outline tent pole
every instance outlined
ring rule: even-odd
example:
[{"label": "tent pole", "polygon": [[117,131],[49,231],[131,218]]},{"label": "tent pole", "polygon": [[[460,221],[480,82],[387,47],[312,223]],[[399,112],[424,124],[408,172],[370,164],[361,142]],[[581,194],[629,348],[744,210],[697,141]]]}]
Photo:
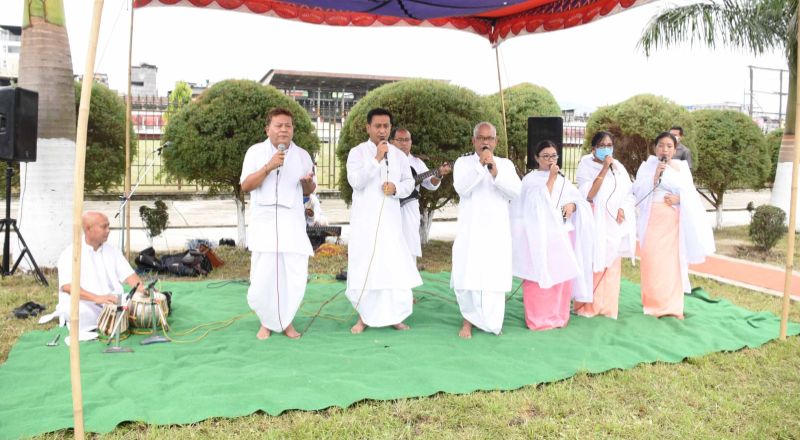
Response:
[{"label": "tent pole", "polygon": [[84,439],[84,426],[82,393],[80,369],[79,323],[81,258],[82,242],[82,216],[84,192],[84,177],[87,130],[98,38],[104,0],[95,0],[92,25],[82,85],[76,136],[76,147],[73,194],[74,202],[73,207],[72,276],[70,302],[71,300],[70,323],[70,372],[72,391],[74,426],[74,434],[76,439]]},{"label": "tent pole", "polygon": [[[131,141],[130,137],[131,121],[131,98],[132,64],[132,50],[134,22],[134,4],[135,0],[131,0],[131,4],[129,40],[128,75],[126,102],[125,152],[125,169],[124,192],[124,197],[129,197],[131,186],[131,155],[130,147]],[[130,203],[127,203],[125,209],[124,230],[119,232],[125,235],[125,249],[119,249],[125,253],[126,259],[130,260],[131,255],[130,246]]]},{"label": "tent pole", "polygon": [[515,157],[514,152],[509,149],[513,148],[509,146],[508,138],[505,103],[500,71],[499,54],[499,49],[497,45],[495,47],[496,63],[498,83],[499,90],[501,102],[502,115],[503,121],[503,130],[506,142],[507,152],[508,156],[513,162]]},{"label": "tent pole", "polygon": [[[798,137],[795,132],[794,139],[793,160],[791,186],[789,224],[787,239],[787,248],[784,287],[779,338],[786,341],[789,314],[791,289],[793,270],[796,231],[795,230],[797,210],[798,168],[800,165],[800,149],[798,143]],[[796,73],[796,84],[800,87],[800,76],[797,75],[799,62],[796,59],[794,68]],[[800,50],[800,25],[795,29],[798,39],[796,43]],[[800,100],[796,100],[795,122],[797,119],[797,115],[800,110]],[[799,4],[797,13],[800,17],[800,6]]]}]

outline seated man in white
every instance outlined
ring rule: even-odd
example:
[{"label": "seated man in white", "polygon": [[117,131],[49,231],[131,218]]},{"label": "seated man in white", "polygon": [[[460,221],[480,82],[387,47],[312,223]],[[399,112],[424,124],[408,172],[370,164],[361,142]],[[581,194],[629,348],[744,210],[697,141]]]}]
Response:
[{"label": "seated man in white", "polygon": [[[96,329],[99,317],[105,304],[117,304],[119,294],[123,294],[123,282],[130,286],[139,285],[139,291],[145,290],[141,280],[119,250],[106,243],[109,233],[109,220],[103,213],[89,211],[82,216],[82,225],[84,233],[82,241],[79,323],[81,339],[92,339],[86,333]],[[71,305],[70,299],[72,276],[72,244],[61,253],[58,261],[59,301],[54,314],[42,318],[43,322],[57,316],[61,325],[69,324]]]}]

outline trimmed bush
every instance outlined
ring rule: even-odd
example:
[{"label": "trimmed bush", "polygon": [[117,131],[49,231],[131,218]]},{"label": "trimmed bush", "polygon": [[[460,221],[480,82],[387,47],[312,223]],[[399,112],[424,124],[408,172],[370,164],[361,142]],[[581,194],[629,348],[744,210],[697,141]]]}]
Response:
[{"label": "trimmed bush", "polygon": [[[526,171],[528,121],[528,117],[555,116],[561,117],[561,110],[556,100],[548,89],[529,83],[523,83],[503,90],[506,107],[506,115],[508,134],[509,157],[521,172]],[[502,116],[500,92],[487,97],[498,113]],[[498,128],[500,132],[503,128],[501,124]]]},{"label": "trimmed bush", "polygon": [[756,208],[751,221],[749,229],[749,236],[756,247],[763,251],[769,251],[783,236],[787,231],[787,226],[785,225],[786,215],[784,211],[777,207],[769,205],[763,205]]},{"label": "trimmed bush", "polygon": [[584,147],[588,152],[591,148],[590,143],[595,133],[602,130],[611,132],[614,136],[615,148],[614,157],[622,163],[631,175],[635,176],[641,163],[646,160],[649,155],[653,154],[652,141],[660,133],[668,130],[672,125],[679,125],[685,128],[687,132],[687,146],[693,149],[691,136],[693,131],[689,119],[689,113],[681,106],[663,97],[646,94],[634,96],[623,102],[597,109],[591,116],[587,123]]}]

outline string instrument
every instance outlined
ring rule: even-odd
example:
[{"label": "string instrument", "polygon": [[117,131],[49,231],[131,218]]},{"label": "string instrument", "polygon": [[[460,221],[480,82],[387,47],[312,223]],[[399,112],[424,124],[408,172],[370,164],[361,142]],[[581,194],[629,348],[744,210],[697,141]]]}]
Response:
[{"label": "string instrument", "polygon": [[[447,162],[444,162],[442,165],[432,170],[427,171],[422,173],[417,173],[415,169],[411,167],[412,174],[415,182],[415,187],[419,185],[428,178],[433,177],[441,180],[442,174],[442,168],[448,167],[451,165]],[[404,198],[400,199],[400,205],[401,207],[413,200],[419,199],[420,195],[419,191],[415,188],[410,195]]]},{"label": "string instrument", "polygon": [[341,226],[306,226],[306,230],[308,235],[315,234],[326,234],[332,236],[340,236],[342,228]]}]

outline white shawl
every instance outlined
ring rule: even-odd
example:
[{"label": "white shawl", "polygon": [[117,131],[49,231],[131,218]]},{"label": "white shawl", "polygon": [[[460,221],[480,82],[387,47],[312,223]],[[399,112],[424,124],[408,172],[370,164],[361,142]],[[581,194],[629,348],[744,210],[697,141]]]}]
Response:
[{"label": "white shawl", "polygon": [[[595,209],[594,214],[594,228],[593,267],[594,272],[601,272],[612,265],[618,257],[629,257],[634,262],[636,241],[636,227],[634,201],[630,176],[620,161],[614,160],[612,169],[606,175],[593,201]],[[593,160],[593,155],[589,154],[582,157],[577,168],[577,185],[582,195],[586,198],[597,176],[604,165]],[[619,209],[624,210],[625,220],[620,225],[615,221]]]},{"label": "white shawl", "polygon": [[[700,264],[705,261],[705,257],[714,253],[716,249],[712,229],[706,218],[705,212],[699,195],[693,182],[691,172],[686,161],[672,160],[678,165],[679,171],[668,165],[661,177],[659,188],[680,196],[679,213],[680,262],[684,292],[691,292],[691,287],[688,277],[688,264]],[[639,168],[633,187],[633,192],[639,206],[638,223],[638,238],[642,248],[646,239],[646,232],[650,214],[650,208],[653,201],[653,180],[659,161],[657,157],[651,155]]]},{"label": "white shawl", "polygon": [[[548,172],[535,170],[531,172],[523,178],[521,195],[512,202],[512,225],[513,275],[536,282],[543,288],[574,279],[573,298],[582,302],[592,302],[591,238],[593,231],[591,208],[572,183],[565,180],[562,176],[557,176],[551,193],[547,191]],[[561,214],[561,207],[574,202],[577,210],[565,224]],[[570,242],[569,233],[575,229],[575,246]]]}]

